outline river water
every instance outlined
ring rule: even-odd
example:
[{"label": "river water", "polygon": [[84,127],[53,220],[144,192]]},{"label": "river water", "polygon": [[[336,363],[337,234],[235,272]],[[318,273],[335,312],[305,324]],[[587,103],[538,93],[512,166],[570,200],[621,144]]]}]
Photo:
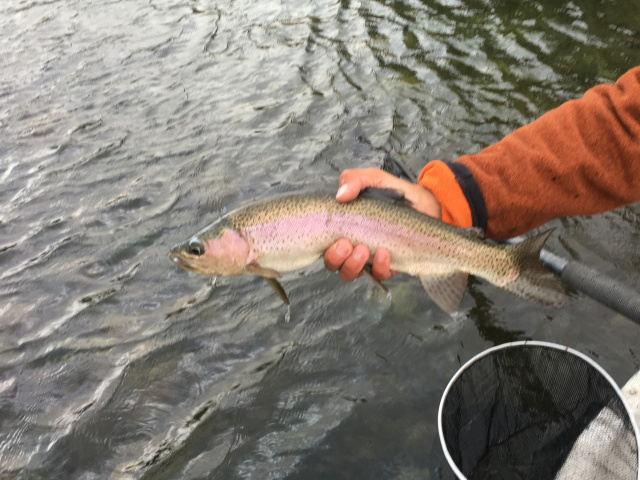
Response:
[{"label": "river water", "polygon": [[[640,62],[640,2],[636,0],[460,0],[334,1],[88,0],[2,0],[0,16],[0,478],[13,479],[354,479],[454,478],[442,456],[437,434],[437,408],[444,387],[462,363],[486,348],[511,340],[534,339],[566,344],[594,358],[622,385],[640,366],[640,327],[574,291],[562,310],[549,309],[509,295],[474,279],[462,304],[463,318],[453,322],[429,301],[416,280],[402,275],[390,280],[391,300],[364,278],[347,285],[318,265],[283,277],[292,302],[289,311],[262,280],[249,277],[210,281],[177,268],[168,258],[169,248],[244,201],[295,189],[335,189],[342,168],[379,165],[383,150],[390,152],[416,174],[428,159],[454,160],[459,154],[475,152],[599,82],[610,82]],[[562,219],[548,245],[555,254],[580,260],[640,290],[640,209],[637,204],[595,217]]]}]

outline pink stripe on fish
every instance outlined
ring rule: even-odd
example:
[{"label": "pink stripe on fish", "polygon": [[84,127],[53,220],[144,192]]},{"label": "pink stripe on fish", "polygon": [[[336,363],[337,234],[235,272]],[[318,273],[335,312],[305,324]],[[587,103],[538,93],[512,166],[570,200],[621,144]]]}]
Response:
[{"label": "pink stripe on fish", "polygon": [[382,247],[392,249],[400,258],[423,253],[426,258],[430,252],[437,252],[440,258],[444,253],[448,257],[456,256],[460,259],[465,256],[465,248],[454,245],[443,238],[425,235],[413,229],[406,228],[396,223],[386,222],[382,219],[350,214],[314,212],[299,216],[290,217],[246,228],[242,233],[248,239],[251,249],[248,264],[265,253],[285,252],[292,254],[297,251],[316,251],[321,253],[339,238],[345,237],[358,244],[366,244],[373,252]]}]

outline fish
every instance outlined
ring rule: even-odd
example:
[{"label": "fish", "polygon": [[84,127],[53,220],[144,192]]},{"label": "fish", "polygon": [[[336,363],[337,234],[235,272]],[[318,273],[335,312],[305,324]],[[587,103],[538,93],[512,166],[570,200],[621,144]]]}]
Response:
[{"label": "fish", "polygon": [[258,275],[264,278],[287,305],[289,300],[279,280],[283,273],[309,266],[318,260],[337,239],[347,238],[354,244],[365,244],[371,253],[368,265],[373,261],[373,253],[384,247],[390,252],[392,270],[418,277],[428,296],[446,313],[454,315],[459,309],[471,273],[510,293],[554,307],[561,307],[565,299],[561,281],[540,263],[539,254],[552,230],[545,231],[534,237],[515,244],[501,245],[485,240],[481,229],[455,227],[419,212],[403,202],[382,198],[377,195],[362,194],[351,202],[339,203],[331,193],[288,195],[256,202],[223,215],[202,230],[171,249],[170,258],[177,265],[189,271],[208,276]]}]

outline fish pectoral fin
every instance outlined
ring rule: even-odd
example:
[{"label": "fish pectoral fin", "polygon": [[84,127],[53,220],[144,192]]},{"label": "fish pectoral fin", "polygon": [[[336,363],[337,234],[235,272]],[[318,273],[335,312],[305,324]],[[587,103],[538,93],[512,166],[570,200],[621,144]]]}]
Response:
[{"label": "fish pectoral fin", "polygon": [[277,279],[281,277],[280,272],[272,269],[262,267],[254,263],[246,265],[245,270],[249,273],[257,275],[262,276],[269,285],[271,286],[286,305],[290,305],[290,302],[286,293],[284,289]]},{"label": "fish pectoral fin", "polygon": [[290,302],[284,289],[280,283],[274,278],[264,277],[265,281],[271,286],[286,305],[290,305]]},{"label": "fish pectoral fin", "polygon": [[424,289],[430,298],[443,310],[450,315],[454,315],[459,309],[463,297],[467,287],[468,273],[459,271],[456,271],[452,273],[435,275],[422,275],[419,278]]},{"label": "fish pectoral fin", "polygon": [[261,276],[265,278],[272,278],[270,279],[280,278],[281,276],[280,272],[272,269],[262,267],[257,264],[253,263],[245,266],[245,270],[249,273]]},{"label": "fish pectoral fin", "polygon": [[373,275],[372,269],[372,265],[368,263],[363,267],[363,271],[372,282],[376,284],[380,289],[388,295],[389,293],[389,289],[380,281],[376,279]]}]

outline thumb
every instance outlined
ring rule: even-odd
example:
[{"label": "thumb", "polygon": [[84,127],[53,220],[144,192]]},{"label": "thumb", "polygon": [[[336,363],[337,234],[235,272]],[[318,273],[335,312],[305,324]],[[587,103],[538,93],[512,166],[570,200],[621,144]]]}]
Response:
[{"label": "thumb", "polygon": [[339,188],[336,197],[337,201],[342,202],[347,202],[355,199],[361,191],[369,187],[395,189],[401,193],[402,189],[397,189],[398,185],[401,181],[392,175],[377,168],[368,168],[364,169],[347,169],[342,172],[339,179]]},{"label": "thumb", "polygon": [[349,170],[344,170],[341,174],[339,180],[339,187],[336,196],[336,200],[340,202],[348,202],[355,199],[363,189],[367,188],[368,185],[364,183],[360,173],[362,171],[354,168]]}]

